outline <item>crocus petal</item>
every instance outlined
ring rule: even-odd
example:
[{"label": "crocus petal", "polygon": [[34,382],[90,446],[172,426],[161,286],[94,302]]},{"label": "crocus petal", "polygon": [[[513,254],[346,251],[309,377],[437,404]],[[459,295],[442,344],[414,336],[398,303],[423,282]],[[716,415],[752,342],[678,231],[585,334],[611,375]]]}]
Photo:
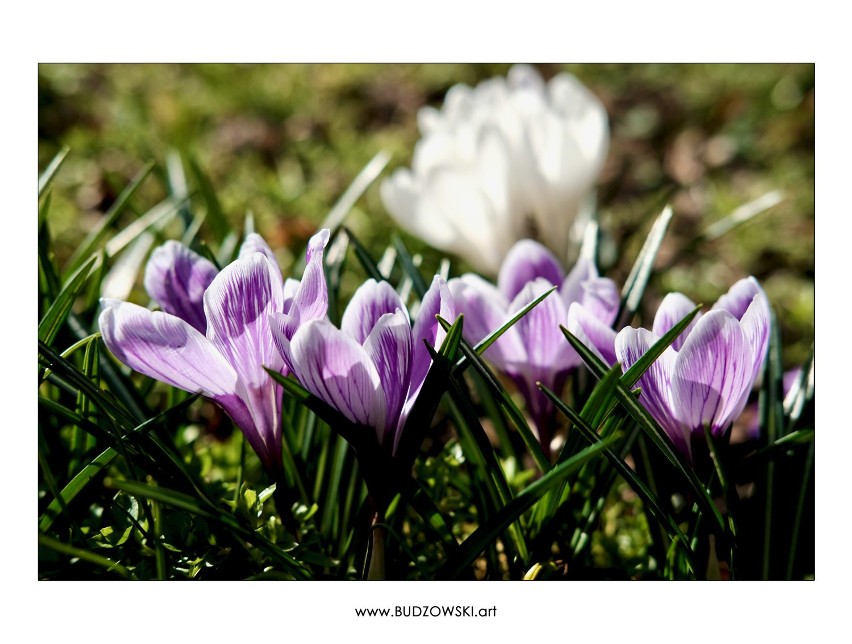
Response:
[{"label": "crocus petal", "polygon": [[572,302],[582,302],[584,293],[583,284],[588,280],[599,277],[598,272],[593,262],[589,258],[580,257],[572,269],[565,278],[559,291],[567,310]]},{"label": "crocus petal", "polygon": [[[560,325],[567,324],[567,312],[563,302],[557,293],[551,293],[519,320],[515,326],[527,349],[527,360],[530,365],[545,368],[555,366],[559,369],[567,369],[571,366],[576,366],[578,358],[560,330]],[[553,287],[551,283],[541,277],[526,284],[509,306],[510,311],[516,312]]]},{"label": "crocus petal", "polygon": [[385,281],[377,282],[373,279],[369,279],[357,289],[344,312],[341,321],[341,329],[360,344],[364,343],[367,337],[381,317],[388,313],[394,313],[397,309],[406,310],[398,295],[391,285]]},{"label": "crocus petal", "polygon": [[413,405],[422,386],[432,362],[432,358],[423,342],[427,342],[438,350],[446,337],[446,332],[436,319],[436,314],[450,322],[455,321],[457,314],[454,300],[447,282],[441,277],[436,275],[421,302],[414,324],[412,332],[413,344],[413,353],[409,393],[403,409],[403,416],[407,417],[408,413]]},{"label": "crocus petal", "polygon": [[[448,283],[448,287],[455,303],[457,314],[464,314],[463,336],[471,345],[475,345],[493,332],[501,327],[512,317],[508,312],[509,303],[496,287],[476,275],[466,274],[461,277],[452,279]],[[526,360],[526,350],[516,327],[512,326],[486,350],[485,355],[496,365],[501,368],[510,363],[521,363]]]},{"label": "crocus petal", "polygon": [[163,310],[185,321],[203,334],[206,329],[206,321],[203,305],[203,294],[218,273],[218,269],[208,260],[176,241],[169,241],[154,250],[146,266],[144,278],[144,286],[150,297],[157,301]]},{"label": "crocus petal", "polygon": [[306,265],[302,279],[295,287],[291,297],[287,297],[294,286],[290,280],[285,284],[283,310],[288,316],[283,328],[285,335],[290,339],[300,324],[310,320],[325,317],[328,307],[328,298],[327,285],[323,268],[323,250],[328,243],[329,235],[329,229],[323,229],[311,238],[306,254]]},{"label": "crocus petal", "polygon": [[573,302],[568,311],[568,330],[578,338],[608,365],[614,365],[616,361],[615,348],[616,331],[612,329],[610,325],[600,320],[589,310],[578,302]]},{"label": "crocus petal", "polygon": [[[678,449],[687,456],[691,456],[690,431],[679,422],[671,398],[671,380],[678,354],[669,346],[663,353],[638,380],[637,385],[641,390],[640,401],[669,437]],[[616,336],[615,349],[616,357],[625,372],[659,340],[659,336],[647,330],[628,327],[621,330]]]},{"label": "crocus petal", "polygon": [[186,322],[168,313],[154,312],[139,306],[115,300],[103,300],[99,324],[106,346],[123,363],[140,373],[187,391],[211,397],[224,396],[235,393],[237,387],[237,373],[209,340]]},{"label": "crocus petal", "polygon": [[385,428],[387,408],[381,382],[375,365],[361,344],[347,334],[336,328],[328,320],[313,320],[300,327],[290,343],[290,352],[294,374],[307,389],[340,412],[351,421],[372,428]]},{"label": "crocus petal", "polygon": [[620,293],[614,282],[610,278],[592,277],[582,283],[582,295],[580,301],[586,310],[590,312],[593,316],[606,325],[613,325],[620,305]]},{"label": "crocus petal", "polygon": [[499,289],[508,300],[512,300],[526,284],[537,278],[543,278],[553,285],[561,285],[564,278],[564,272],[561,265],[552,252],[536,241],[526,239],[518,242],[512,247],[505,259],[499,271],[497,284]]},{"label": "crocus petal", "polygon": [[744,394],[752,384],[749,380],[754,361],[752,349],[738,321],[727,310],[714,310],[704,316],[689,335],[677,357],[671,379],[673,406],[680,421],[695,432],[702,432],[705,425],[709,425],[716,436],[720,435],[732,420]]},{"label": "crocus petal", "polygon": [[246,237],[240,248],[238,259],[244,259],[254,253],[259,252],[266,256],[275,270],[274,272],[283,280],[283,276],[281,273],[277,258],[272,250],[263,238],[258,233],[249,233]]},{"label": "crocus petal", "polygon": [[364,349],[376,368],[384,395],[386,408],[384,427],[376,426],[380,443],[395,440],[394,435],[403,405],[409,388],[413,345],[411,329],[407,316],[400,309],[394,313],[382,315],[364,343]]},{"label": "crocus petal", "polygon": [[[661,337],[667,333],[671,328],[689,314],[696,306],[689,298],[679,293],[674,292],[666,295],[660,305],[656,313],[652,329],[655,334]],[[689,335],[701,317],[700,312],[682,333],[676,338],[671,346],[676,350],[680,350]]]},{"label": "crocus petal", "polygon": [[243,382],[249,387],[258,387],[268,382],[269,377],[263,366],[279,371],[283,363],[279,353],[273,345],[268,317],[273,311],[280,311],[282,299],[282,283],[277,280],[276,269],[263,253],[253,253],[233,262],[220,273],[205,293],[204,303],[208,324],[208,337],[236,370]]},{"label": "crocus petal", "polygon": [[740,319],[740,325],[752,349],[754,361],[752,371],[749,378],[752,384],[757,379],[767,354],[770,329],[770,322],[771,316],[768,299],[761,289],[755,296]]},{"label": "crocus petal", "polygon": [[733,285],[725,295],[721,296],[713,306],[713,310],[720,309],[725,310],[731,313],[737,320],[741,320],[756,295],[764,293],[754,277],[749,277],[740,280]]}]

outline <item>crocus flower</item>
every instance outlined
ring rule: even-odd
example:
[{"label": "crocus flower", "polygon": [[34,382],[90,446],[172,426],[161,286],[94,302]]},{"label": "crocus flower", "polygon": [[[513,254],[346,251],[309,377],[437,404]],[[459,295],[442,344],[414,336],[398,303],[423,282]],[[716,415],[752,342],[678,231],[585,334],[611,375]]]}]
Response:
[{"label": "crocus flower", "polygon": [[608,146],[607,115],[600,101],[571,75],[562,73],[545,83],[534,68],[522,64],[511,68],[507,78],[492,78],[472,88],[458,84],[449,90],[441,110],[425,107],[418,112],[418,123],[422,136],[414,150],[411,169],[399,169],[381,185],[381,196],[386,209],[401,226],[437,248],[463,257],[477,270],[494,275],[514,242],[523,238],[538,237],[560,257],[564,257],[572,236],[572,225],[591,209],[591,190],[605,159]]},{"label": "crocus flower", "polygon": [[469,274],[449,281],[449,285],[459,313],[465,313],[464,336],[473,345],[510,320],[522,308],[555,285],[559,287],[524,316],[487,349],[484,355],[514,382],[525,399],[528,409],[536,424],[543,447],[549,448],[553,409],[552,403],[537,387],[538,381],[559,395],[570,371],[581,363],[581,359],[565,338],[559,326],[567,324],[570,310],[577,304],[581,304],[586,315],[597,324],[607,328],[613,323],[619,304],[618,290],[612,280],[600,277],[593,263],[587,259],[580,259],[568,275],[550,251],[536,241],[522,240],[513,246],[500,270],[496,286],[475,275]]},{"label": "crocus flower", "polygon": [[[750,277],[739,281],[718,300],[711,311],[694,319],[687,328],[638,381],[641,402],[681,452],[691,459],[691,435],[703,436],[706,425],[715,437],[722,437],[742,411],[767,353],[770,317],[768,300],[756,280]],[[652,331],[627,327],[618,333],[615,346],[616,356],[625,371],[641,357],[656,341],[695,308],[694,304],[682,294],[672,293],[665,297],[656,314]]]},{"label": "crocus flower", "polygon": [[[177,244],[168,244],[154,253],[146,271],[145,285],[164,311],[151,311],[140,306],[112,299],[103,300],[99,324],[106,346],[124,364],[148,376],[187,391],[204,395],[217,403],[230,415],[267,468],[274,470],[281,467],[281,416],[282,388],[272,380],[264,367],[286,374],[289,369],[274,346],[269,326],[269,315],[274,312],[286,315],[291,326],[325,316],[328,300],[322,265],[323,250],[330,234],[324,229],[311,239],[307,253],[307,264],[302,281],[290,280],[285,283],[271,251],[259,235],[249,235],[241,249],[240,257],[217,274],[210,263]],[[201,287],[214,274],[205,289]]]},{"label": "crocus flower", "polygon": [[289,336],[286,315],[274,315],[272,329],[275,340],[285,363],[304,387],[336,409],[352,422],[374,429],[379,443],[393,454],[399,442],[401,431],[425,379],[432,359],[422,341],[439,347],[446,335],[435,318],[436,313],[449,320],[456,317],[447,284],[437,275],[423,299],[412,330],[407,311],[398,295],[388,283],[370,279],[358,289],[344,312],[339,329],[326,319],[316,319],[303,324]]}]

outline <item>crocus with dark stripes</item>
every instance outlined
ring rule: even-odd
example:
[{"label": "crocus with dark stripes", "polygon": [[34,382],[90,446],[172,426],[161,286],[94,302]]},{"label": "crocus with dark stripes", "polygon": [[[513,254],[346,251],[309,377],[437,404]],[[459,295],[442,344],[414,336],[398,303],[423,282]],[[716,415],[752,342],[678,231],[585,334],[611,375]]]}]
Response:
[{"label": "crocus with dark stripes", "polygon": [[[450,280],[449,285],[459,313],[465,313],[464,337],[474,345],[510,320],[522,308],[554,286],[559,287],[524,316],[487,349],[484,355],[514,382],[526,401],[528,410],[536,425],[543,447],[548,451],[552,430],[554,408],[551,401],[536,387],[539,382],[558,394],[562,391],[569,372],[581,364],[581,359],[563,335],[559,325],[567,325],[574,307],[582,304],[582,313],[592,333],[599,328],[607,330],[613,322],[619,305],[619,293],[613,281],[600,277],[592,261],[582,257],[567,275],[556,257],[544,246],[532,240],[523,240],[513,245],[500,270],[496,286],[473,274]],[[615,335],[611,330],[610,355]]]},{"label": "crocus with dark stripes", "polygon": [[[707,425],[714,436],[722,438],[743,410],[767,352],[770,322],[770,310],[766,296],[755,279],[750,277],[739,281],[717,301],[710,312],[698,316],[638,381],[641,402],[681,452],[692,459],[692,435],[703,436]],[[663,335],[695,308],[694,304],[682,294],[672,293],[665,297],[659,308],[651,331],[628,327],[618,333],[615,347],[616,357],[625,371],[632,365]]]},{"label": "crocus with dark stripes", "polygon": [[154,252],[146,271],[145,286],[164,310],[155,312],[137,305],[111,299],[103,300],[99,324],[106,346],[122,363],[148,376],[187,391],[204,395],[219,404],[240,428],[266,468],[277,471],[281,466],[281,417],[282,387],[273,381],[264,367],[285,374],[290,372],[273,343],[269,322],[272,312],[286,317],[290,335],[305,321],[326,316],[328,298],[322,265],[323,251],[330,233],[324,229],[310,240],[303,280],[284,280],[270,248],[256,233],[248,236],[237,259],[217,274],[212,264],[179,244],[169,243]]},{"label": "crocus with dark stripes", "polygon": [[437,313],[448,320],[455,319],[455,310],[446,282],[436,275],[422,302],[412,330],[407,310],[396,291],[386,282],[366,281],[356,292],[343,314],[340,329],[325,319],[310,320],[290,335],[286,315],[273,315],[273,333],[284,362],[306,389],[336,409],[353,423],[371,428],[376,432],[378,443],[391,453],[396,452],[402,429],[426,377],[432,359],[423,342],[439,347],[446,334],[435,318]]}]

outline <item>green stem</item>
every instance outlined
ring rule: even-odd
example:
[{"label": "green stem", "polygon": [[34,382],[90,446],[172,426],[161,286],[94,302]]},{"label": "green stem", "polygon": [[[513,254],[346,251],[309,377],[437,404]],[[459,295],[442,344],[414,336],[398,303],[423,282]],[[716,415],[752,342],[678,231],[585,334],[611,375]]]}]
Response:
[{"label": "green stem", "polygon": [[386,529],[383,523],[383,519],[377,511],[373,516],[370,532],[370,559],[367,578],[369,580],[386,580],[385,563],[385,550],[384,545]]}]

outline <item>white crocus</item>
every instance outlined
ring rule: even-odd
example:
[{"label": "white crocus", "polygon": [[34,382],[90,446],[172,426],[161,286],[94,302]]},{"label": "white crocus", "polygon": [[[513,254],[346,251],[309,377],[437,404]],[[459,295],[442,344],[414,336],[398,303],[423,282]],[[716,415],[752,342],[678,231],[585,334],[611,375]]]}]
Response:
[{"label": "white crocus", "polygon": [[511,68],[506,78],[492,78],[472,88],[463,84],[451,87],[440,110],[424,106],[417,115],[422,137],[415,146],[411,169],[399,169],[381,185],[381,197],[388,212],[404,228],[438,249],[459,255],[481,272],[496,274],[507,252],[519,238],[537,238],[565,262],[574,222],[583,218],[593,203],[592,188],[604,162],[608,146],[608,128],[606,112],[600,101],[573,76],[563,72],[545,83],[534,68],[520,64]]}]

